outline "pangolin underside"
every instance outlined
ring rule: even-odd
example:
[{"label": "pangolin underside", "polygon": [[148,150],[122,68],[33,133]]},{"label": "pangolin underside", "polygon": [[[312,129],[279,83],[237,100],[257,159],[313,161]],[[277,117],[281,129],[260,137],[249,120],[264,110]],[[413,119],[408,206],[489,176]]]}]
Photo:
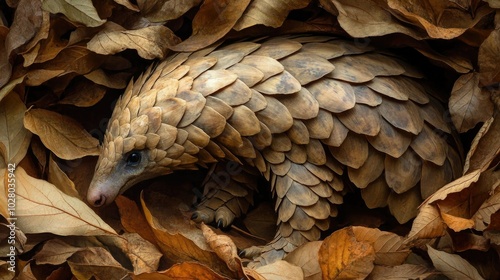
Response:
[{"label": "pangolin underside", "polygon": [[[208,48],[192,53],[178,53],[151,67],[129,86],[116,105],[107,129],[93,180],[88,192],[89,203],[98,206],[109,203],[121,192],[140,181],[181,169],[190,169],[223,161],[232,161],[250,167],[269,181],[276,200],[278,230],[275,239],[263,249],[269,261],[280,258],[304,242],[319,239],[321,232],[329,228],[329,217],[337,215],[337,207],[343,200],[345,177],[361,190],[362,197],[369,208],[388,207],[399,222],[405,223],[416,215],[418,206],[425,198],[461,173],[461,161],[449,122],[445,122],[443,108],[432,98],[421,73],[408,63],[392,55],[336,38],[321,36],[292,36],[229,44]],[[224,192],[210,198],[204,206],[217,204],[215,219],[238,216],[248,209],[246,200],[251,189],[242,187],[245,179],[218,187]],[[214,213],[200,217],[208,223],[214,219]]]}]

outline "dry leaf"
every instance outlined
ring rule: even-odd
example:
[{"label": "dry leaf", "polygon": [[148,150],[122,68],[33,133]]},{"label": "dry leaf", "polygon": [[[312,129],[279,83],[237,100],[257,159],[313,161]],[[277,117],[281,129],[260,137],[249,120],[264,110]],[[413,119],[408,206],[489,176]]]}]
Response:
[{"label": "dry leaf", "polygon": [[0,100],[3,98],[4,94],[2,94],[3,90],[4,89],[1,89],[9,80],[11,76],[12,70],[12,66],[10,62],[9,61],[9,56],[7,51],[5,45],[6,38],[9,33],[9,29],[8,28],[4,26],[0,26]]},{"label": "dry leaf", "polygon": [[449,108],[453,123],[459,132],[466,132],[480,122],[484,122],[491,118],[493,113],[493,104],[490,98],[489,92],[479,87],[479,74],[475,73],[470,73],[461,76],[457,79],[453,87],[449,101]]},{"label": "dry leaf", "polygon": [[352,227],[348,227],[335,232],[325,239],[319,251],[319,262],[323,275],[323,279],[328,279],[365,278],[370,274],[374,266],[375,254],[373,246],[368,242],[357,240]]},{"label": "dry leaf", "polygon": [[81,23],[89,27],[94,27],[99,26],[105,23],[107,21],[100,18],[98,13],[91,0],[43,0],[43,6],[44,10],[48,11],[54,14],[61,13],[68,17],[72,21],[76,22]]},{"label": "dry leaf", "polygon": [[161,186],[166,192],[174,192],[167,195],[153,191],[149,188],[141,194],[141,201],[145,217],[154,233],[159,247],[162,252],[169,261],[175,262],[190,261],[195,260],[205,264],[214,270],[225,275],[232,275],[226,264],[210,249],[202,233],[191,220],[190,217],[185,217],[179,208],[190,208],[184,203],[190,199],[185,199],[179,191],[183,187]]},{"label": "dry leaf", "polygon": [[487,226],[491,223],[492,216],[500,210],[500,192],[498,191],[498,187],[500,184],[500,172],[496,171],[494,167],[482,173],[481,172],[481,177],[475,187],[483,189],[490,193],[490,197],[487,198],[480,206],[472,218],[475,224],[475,230],[485,230]]},{"label": "dry leaf", "polygon": [[424,279],[436,273],[431,271],[427,268],[423,266],[419,265],[411,264],[402,264],[402,265],[391,267],[376,265],[371,273],[367,279],[372,280],[395,280],[418,279]]},{"label": "dry leaf", "polygon": [[201,0],[168,0],[164,1],[154,0],[137,0],[137,5],[140,10],[142,15],[152,22],[162,22],[170,20],[176,19],[183,15],[190,9],[200,4]]},{"label": "dry leaf", "polygon": [[404,240],[402,237],[390,232],[385,232],[378,229],[356,226],[352,228],[357,240],[359,241],[368,242],[372,245],[375,252],[375,259],[374,264],[380,265],[393,266],[403,264],[406,259],[411,252],[403,242]]},{"label": "dry leaf", "polygon": [[371,36],[380,36],[395,33],[402,33],[410,36],[416,39],[423,39],[427,36],[422,32],[415,29],[411,29],[404,25],[391,15],[390,11],[370,0],[321,0],[322,5],[327,6],[328,7],[332,2],[338,11],[338,21],[342,28],[350,35],[357,38],[363,38]]},{"label": "dry leaf", "polygon": [[280,260],[273,263],[260,267],[254,270],[267,280],[300,280],[304,279],[303,273],[300,267],[295,266],[287,262]]},{"label": "dry leaf", "polygon": [[0,101],[0,131],[3,131],[0,135],[0,156],[4,159],[6,163],[16,164],[20,162],[26,155],[31,138],[31,134],[28,130],[24,128],[23,119],[26,108],[24,104],[16,93],[13,92]]},{"label": "dry leaf", "polygon": [[99,155],[98,149],[99,141],[91,136],[78,122],[68,117],[59,114],[55,112],[42,109],[32,109],[26,112],[24,120],[24,126],[33,133],[39,136],[44,145],[58,157],[64,159],[70,160],[80,158],[91,155]]},{"label": "dry leaf", "polygon": [[70,196],[77,198],[81,200],[82,199],[79,194],[75,187],[75,185],[61,169],[51,154],[49,161],[49,165],[47,181],[56,186],[60,190],[64,193]]},{"label": "dry leaf", "polygon": [[91,82],[86,80],[79,80],[72,86],[67,90],[70,93],[66,96],[57,103],[64,104],[73,105],[79,107],[91,107],[97,103],[103,98],[106,93],[106,87]]},{"label": "dry leaf", "polygon": [[28,175],[22,167],[17,167],[15,172],[16,178],[16,206],[17,226],[26,233],[37,233],[48,232],[60,235],[113,235],[117,233],[98,216],[84,203],[80,200],[63,193],[53,185],[43,180],[37,179]]},{"label": "dry leaf", "polygon": [[70,257],[67,262],[70,267],[72,272],[77,279],[91,279],[92,276],[98,276],[99,279],[116,280],[122,279],[129,274],[128,270],[115,260],[109,251],[101,247],[91,247],[77,252]]},{"label": "dry leaf", "polygon": [[234,29],[238,31],[256,25],[262,25],[276,28],[281,26],[291,10],[301,9],[305,7],[309,4],[310,0],[255,0],[250,2],[245,12],[234,26]]},{"label": "dry leaf", "polygon": [[167,270],[150,273],[144,273],[139,275],[133,276],[133,280],[157,280],[186,279],[209,280],[227,280],[227,278],[219,274],[212,270],[208,267],[202,264],[195,262],[184,262],[182,263],[176,264],[171,267]]},{"label": "dry leaf", "polygon": [[121,221],[124,228],[129,232],[133,232],[137,233],[150,242],[154,244],[157,243],[153,232],[149,226],[143,214],[139,209],[136,203],[129,199],[124,196],[120,195],[116,199],[115,201],[118,207],[120,214]]},{"label": "dry leaf", "polygon": [[442,236],[446,233],[446,226],[436,206],[428,204],[424,204],[419,210],[419,212],[412,224],[412,228],[408,235],[406,243],[412,241],[416,239],[425,239],[437,237]]},{"label": "dry leaf", "polygon": [[491,32],[489,36],[484,40],[479,49],[478,60],[478,64],[480,68],[479,75],[480,80],[481,84],[486,85],[490,85],[500,82],[500,56],[498,55],[500,52],[500,29],[496,29]]},{"label": "dry leaf", "polygon": [[494,117],[486,121],[476,135],[471,145],[464,167],[464,172],[467,172],[469,170],[478,170],[476,169],[484,170],[493,162],[495,158],[500,152],[500,141],[497,140],[500,139],[500,117]]},{"label": "dry leaf", "polygon": [[123,89],[127,86],[129,78],[130,78],[130,74],[126,73],[120,73],[109,75],[101,69],[97,69],[88,74],[83,76],[99,85],[102,85],[108,88],[117,89]]},{"label": "dry leaf", "polygon": [[213,232],[209,227],[202,223],[201,226],[202,233],[211,249],[224,261],[230,270],[237,273],[239,278],[244,276],[243,268],[241,262],[241,260],[238,256],[236,245],[234,243],[228,236],[224,235],[218,235]]},{"label": "dry leaf", "polygon": [[87,44],[88,49],[99,54],[106,54],[106,55],[118,53],[126,49],[135,49],[141,57],[146,59],[163,58],[165,57],[170,46],[177,44],[181,40],[168,28],[160,25],[147,27],[135,30],[127,30],[115,23],[111,22],[107,22],[102,30],[91,39]]},{"label": "dry leaf", "polygon": [[193,27],[193,31],[191,37],[170,48],[176,51],[194,51],[210,45],[220,39],[230,31],[241,16],[250,2],[250,0],[243,0],[237,1],[223,0],[219,1],[211,0],[205,0],[194,18],[192,23]]},{"label": "dry leaf", "polygon": [[315,241],[311,242],[308,242],[302,245],[287,255],[284,260],[292,264],[301,268],[304,274],[304,279],[310,280],[321,279],[322,275],[321,269],[318,260],[318,255],[320,248],[322,244],[322,241]]},{"label": "dry leaf", "polygon": [[455,216],[441,211],[441,216],[443,220],[449,228],[457,232],[464,230],[473,228],[474,224],[473,220]]},{"label": "dry leaf", "polygon": [[477,269],[464,259],[457,255],[448,253],[434,249],[427,244],[428,253],[436,269],[443,273],[446,276],[451,279],[472,279],[476,280],[483,279],[481,275],[478,273]]}]

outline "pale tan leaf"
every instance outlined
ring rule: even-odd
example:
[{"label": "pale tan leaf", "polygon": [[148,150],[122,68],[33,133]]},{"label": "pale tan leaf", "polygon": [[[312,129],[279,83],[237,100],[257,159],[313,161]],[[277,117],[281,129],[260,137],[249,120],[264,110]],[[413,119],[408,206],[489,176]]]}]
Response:
[{"label": "pale tan leaf", "polygon": [[254,0],[249,5],[245,12],[234,26],[234,29],[238,31],[259,24],[276,28],[281,26],[288,14],[291,10],[300,9],[305,7],[309,4],[310,0]]},{"label": "pale tan leaf", "polygon": [[50,12],[54,14],[61,13],[65,15],[72,21],[82,23],[89,27],[94,27],[99,26],[105,23],[107,21],[100,18],[98,13],[91,0],[44,0],[42,5],[43,9]]},{"label": "pale tan leaf", "polygon": [[135,30],[127,30],[115,23],[111,22],[107,22],[104,29],[94,36],[87,44],[88,49],[99,54],[106,54],[106,55],[118,53],[126,49],[135,49],[141,57],[146,59],[163,58],[166,56],[169,47],[180,42],[180,40],[169,28],[160,25],[154,26],[150,26]]},{"label": "pale tan leaf", "polygon": [[69,160],[91,155],[99,155],[98,147],[99,141],[91,136],[78,122],[70,118],[48,110],[40,109],[33,109],[26,112],[24,120],[24,126],[33,133],[39,136],[44,145],[56,155],[60,158]]},{"label": "pale tan leaf", "polygon": [[26,233],[39,233],[48,232],[59,235],[113,235],[117,233],[108,225],[91,209],[83,202],[76,198],[67,195],[63,193],[53,185],[43,180],[37,179],[28,175],[22,167],[17,167],[15,174],[16,176],[16,207],[17,225]]},{"label": "pale tan leaf", "polygon": [[0,134],[0,156],[4,159],[6,163],[17,164],[24,158],[27,152],[31,138],[31,134],[28,130],[24,128],[23,121],[26,108],[24,104],[16,93],[13,92],[0,101],[0,131],[3,131]]},{"label": "pale tan leaf", "polygon": [[451,182],[444,186],[435,193],[428,198],[424,203],[429,204],[439,200],[444,200],[449,194],[453,193],[457,193],[469,187],[472,183],[477,182],[481,174],[480,170],[475,170]]},{"label": "pale tan leaf", "polygon": [[365,278],[370,274],[374,266],[375,254],[374,248],[369,242],[357,240],[352,228],[353,227],[348,227],[335,232],[324,240],[319,252],[319,261],[323,276],[324,279],[342,279]]},{"label": "pale tan leaf", "polygon": [[304,275],[301,268],[291,264],[285,261],[279,260],[273,263],[255,269],[256,273],[257,272],[267,280],[300,280],[304,279]]},{"label": "pale tan leaf", "polygon": [[489,197],[481,204],[479,208],[473,216],[472,219],[475,223],[475,229],[481,231],[485,230],[487,226],[490,226],[493,222],[492,218],[500,209],[500,192],[497,190],[500,185],[500,173],[493,168],[491,168],[481,173],[481,176],[477,183],[474,187],[484,189],[490,193],[490,197]]},{"label": "pale tan leaf", "polygon": [[478,272],[476,268],[471,265],[471,264],[461,257],[457,255],[448,253],[434,249],[427,244],[428,253],[436,269],[443,273],[446,276],[451,279],[471,279],[478,280],[483,278]]},{"label": "pale tan leaf", "polygon": [[465,132],[474,127],[477,123],[486,121],[493,116],[493,104],[490,98],[489,92],[479,87],[479,74],[475,73],[470,73],[461,76],[455,81],[449,101],[449,107],[453,123],[459,132]]},{"label": "pale tan leaf", "polygon": [[[1,87],[0,88],[0,102],[6,96],[13,90],[15,86],[23,82],[24,81],[25,75],[22,76],[16,79],[9,81],[5,86]],[[0,68],[0,74],[2,70]],[[1,80],[0,83],[1,85]]]},{"label": "pale tan leaf", "polygon": [[79,194],[75,187],[75,185],[61,169],[51,154],[49,160],[49,164],[47,181],[55,186],[64,193],[75,198],[82,199]]},{"label": "pale tan leaf", "polygon": [[424,204],[419,210],[419,212],[413,222],[412,227],[408,235],[407,240],[409,241],[417,239],[424,239],[437,237],[442,236],[446,233],[446,227],[436,206],[428,204]]},{"label": "pale tan leaf", "polygon": [[309,242],[299,247],[287,255],[284,260],[292,264],[301,268],[304,274],[304,279],[312,280],[315,279],[321,279],[322,275],[318,260],[318,253],[320,248],[322,244],[322,241],[312,241],[314,242]]}]

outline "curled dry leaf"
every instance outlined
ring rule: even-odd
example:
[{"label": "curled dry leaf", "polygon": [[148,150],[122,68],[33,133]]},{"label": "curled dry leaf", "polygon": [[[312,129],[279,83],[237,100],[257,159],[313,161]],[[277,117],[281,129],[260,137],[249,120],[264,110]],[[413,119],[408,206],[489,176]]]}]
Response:
[{"label": "curled dry leaf", "polygon": [[225,262],[230,270],[237,273],[239,278],[243,277],[244,275],[243,269],[240,258],[238,257],[237,248],[233,241],[229,237],[225,235],[218,235],[213,232],[209,227],[202,223],[201,226],[202,233],[211,249]]},{"label": "curled dry leaf", "polygon": [[0,131],[3,131],[0,134],[0,155],[5,161],[7,163],[17,164],[25,157],[31,138],[31,133],[23,126],[23,119],[26,108],[24,104],[16,93],[13,92],[0,101]]},{"label": "curled dry leaf", "polygon": [[16,209],[17,223],[18,227],[26,233],[39,233],[48,232],[59,235],[114,235],[117,233],[108,225],[91,209],[83,202],[76,198],[66,195],[54,186],[46,181],[34,178],[28,175],[22,167],[17,167],[15,172],[16,178]]},{"label": "curled dry leaf", "polygon": [[67,262],[70,267],[73,274],[77,279],[90,279],[94,276],[98,276],[99,279],[117,280],[124,279],[130,272],[125,268],[118,261],[114,259],[110,252],[101,247],[90,247],[85,250],[79,251],[69,258]]},{"label": "curled dry leaf", "polygon": [[71,21],[81,23],[89,27],[96,27],[102,25],[107,21],[100,18],[98,13],[91,0],[43,0],[43,6],[44,10],[51,12],[53,14],[61,13],[68,17]]},{"label": "curled dry leaf", "polygon": [[323,279],[365,278],[370,274],[374,266],[375,254],[373,246],[368,242],[358,240],[352,227],[348,227],[335,232],[325,239],[319,251],[319,262],[323,275]]},{"label": "curled dry leaf", "polygon": [[128,198],[124,196],[120,195],[115,200],[120,214],[120,218],[123,226],[128,232],[137,233],[145,239],[154,244],[156,243],[156,240],[154,234],[149,225],[147,221],[135,202]]},{"label": "curled dry leaf", "polygon": [[305,7],[309,4],[310,0],[253,0],[249,5],[245,12],[234,26],[234,29],[238,31],[255,25],[263,25],[276,28],[281,26],[291,10],[300,9]]},{"label": "curled dry leaf", "polygon": [[427,244],[428,253],[436,269],[443,273],[446,276],[451,279],[470,279],[479,280],[484,278],[478,273],[477,269],[464,259],[457,255],[448,253],[434,249]]},{"label": "curled dry leaf", "polygon": [[440,215],[440,214],[436,206],[428,204],[424,204],[419,210],[419,212],[412,224],[412,227],[408,235],[406,242],[409,242],[418,239],[427,239],[442,236],[446,233],[446,226]]},{"label": "curled dry leaf", "polygon": [[180,40],[169,28],[160,25],[154,26],[150,26],[134,30],[127,30],[117,24],[112,22],[107,22],[104,28],[90,40],[87,44],[88,49],[96,53],[108,55],[120,52],[126,49],[135,49],[141,57],[146,59],[163,58],[165,57],[170,46],[174,45],[180,42]]},{"label": "curled dry leaf", "polygon": [[91,136],[78,122],[71,118],[64,116],[52,111],[41,109],[33,109],[26,112],[24,120],[24,126],[33,133],[39,136],[44,145],[56,155],[60,158],[68,160],[76,159],[91,155],[99,155],[98,149],[99,141]]},{"label": "curled dry leaf", "polygon": [[194,51],[210,45],[220,39],[230,31],[241,16],[250,2],[250,0],[231,1],[229,0],[218,1],[214,0],[205,0],[194,18],[192,23],[193,27],[193,31],[191,37],[190,37],[179,44],[171,47],[172,50],[179,51]]},{"label": "curled dry leaf", "polygon": [[500,210],[500,193],[498,190],[500,183],[500,172],[496,171],[494,167],[481,173],[481,176],[477,184],[478,188],[482,188],[486,190],[491,194],[480,206],[472,218],[475,224],[475,230],[485,230],[487,226],[491,224],[493,215]]},{"label": "curled dry leaf", "polygon": [[49,159],[49,164],[47,181],[55,186],[64,193],[75,198],[82,199],[79,194],[75,187],[75,185],[69,178],[66,173],[63,172],[55,160],[52,154]]},{"label": "curled dry leaf", "polygon": [[500,153],[500,137],[500,117],[493,117],[486,121],[473,139],[464,167],[464,172],[471,170],[486,170],[489,166]]},{"label": "curled dry leaf", "polygon": [[475,73],[470,73],[461,76],[457,79],[453,87],[449,101],[449,108],[453,123],[459,132],[465,132],[472,128],[480,122],[484,122],[491,118],[493,113],[493,104],[490,98],[490,94],[487,90],[483,89],[479,86],[479,74]]}]

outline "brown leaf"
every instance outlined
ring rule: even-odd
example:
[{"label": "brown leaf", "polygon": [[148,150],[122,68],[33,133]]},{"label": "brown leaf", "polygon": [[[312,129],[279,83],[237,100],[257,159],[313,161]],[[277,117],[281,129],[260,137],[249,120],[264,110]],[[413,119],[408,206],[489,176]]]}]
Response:
[{"label": "brown leaf", "polygon": [[411,251],[406,246],[403,242],[403,238],[402,237],[390,232],[385,232],[378,229],[357,226],[353,227],[353,231],[356,237],[356,240],[364,242],[368,242],[372,245],[375,252],[375,257],[374,264],[379,265],[394,266],[403,264]]},{"label": "brown leaf", "polygon": [[98,13],[91,0],[83,0],[79,1],[75,0],[47,0],[43,2],[43,6],[44,10],[51,12],[53,14],[61,13],[68,17],[71,21],[81,23],[89,27],[96,27],[102,25],[107,21],[100,18]]},{"label": "brown leaf", "polygon": [[250,2],[250,0],[233,1],[227,0],[220,1],[210,0],[205,0],[192,21],[193,29],[192,35],[181,43],[171,47],[172,50],[177,51],[194,51],[210,45],[220,39],[230,31],[241,16]]},{"label": "brown leaf", "polygon": [[124,89],[127,85],[130,77],[130,73],[123,73],[125,72],[109,75],[101,69],[97,69],[83,76],[99,85],[102,85],[114,89]]},{"label": "brown leaf", "polygon": [[318,255],[320,248],[322,244],[322,241],[315,241],[311,242],[308,242],[301,246],[296,249],[287,255],[284,260],[292,264],[301,268],[304,274],[304,279],[312,280],[313,279],[321,279],[322,274],[320,266],[318,260]]},{"label": "brown leaf", "polygon": [[135,49],[141,57],[146,59],[163,58],[165,57],[170,46],[177,44],[180,40],[169,28],[160,25],[144,27],[144,28],[133,30],[127,30],[115,23],[111,22],[107,22],[102,30],[91,39],[87,44],[88,49],[99,54],[104,54],[106,55],[118,53],[126,49]]},{"label": "brown leaf", "polygon": [[257,207],[249,212],[244,218],[243,222],[245,226],[251,234],[255,235],[268,240],[272,240],[273,237],[276,232],[276,216],[273,207],[270,203],[260,203]]},{"label": "brown leaf", "polygon": [[369,275],[374,267],[375,253],[374,249],[369,242],[361,241],[357,240],[352,227],[348,227],[335,232],[324,240],[319,252],[319,262],[323,275],[323,279],[363,278]]},{"label": "brown leaf", "polygon": [[309,4],[310,0],[270,0],[255,0],[250,2],[245,12],[234,26],[234,29],[238,31],[256,25],[262,25],[276,28],[281,26],[291,10],[301,9],[305,7]]},{"label": "brown leaf", "polygon": [[106,93],[106,88],[100,85],[91,82],[86,80],[77,80],[69,87],[65,90],[70,93],[66,96],[57,103],[64,104],[73,105],[79,107],[91,107],[97,103],[103,98]]},{"label": "brown leaf", "polygon": [[202,264],[195,262],[182,262],[174,265],[168,269],[164,271],[160,271],[151,273],[145,273],[138,275],[133,276],[133,280],[156,280],[187,279],[210,280],[226,280],[227,278],[217,273],[208,267]]},{"label": "brown leaf", "polygon": [[489,85],[500,82],[500,56],[498,55],[500,52],[500,29],[496,29],[491,32],[489,36],[484,40],[479,48],[478,59],[478,64],[480,69],[479,73],[480,81],[483,85]]},{"label": "brown leaf", "polygon": [[455,216],[444,212],[441,212],[441,216],[443,220],[449,228],[457,232],[464,230],[473,228],[474,224],[473,220]]},{"label": "brown leaf", "polygon": [[239,278],[243,277],[244,275],[241,259],[238,256],[236,245],[234,243],[228,236],[224,235],[218,235],[213,232],[209,227],[202,223],[201,226],[202,233],[211,249],[224,261],[230,270],[237,273]]},{"label": "brown leaf", "polygon": [[54,158],[52,153],[49,159],[49,164],[47,181],[55,186],[64,193],[75,198],[82,199],[79,194],[75,187],[75,185],[61,169],[57,163]]},{"label": "brown leaf", "polygon": [[304,275],[301,268],[293,265],[287,262],[280,260],[276,261],[276,262],[260,267],[254,270],[267,280],[300,280],[304,279]]},{"label": "brown leaf", "polygon": [[84,130],[81,124],[70,118],[48,110],[40,109],[33,109],[26,112],[24,120],[25,127],[33,133],[39,136],[44,145],[56,155],[60,158],[69,160],[91,155],[99,155],[98,147],[99,141],[91,136],[89,133]]},{"label": "brown leaf", "polygon": [[43,180],[37,179],[28,175],[22,167],[17,167],[15,172],[16,180],[16,206],[17,226],[26,233],[37,233],[48,232],[60,235],[113,235],[117,233],[99,217],[85,203],[78,199],[67,195],[63,193],[53,185]]},{"label": "brown leaf", "polygon": [[436,269],[443,273],[446,276],[451,279],[483,279],[475,267],[474,268],[471,264],[461,257],[457,255],[448,253],[434,249],[427,244],[428,253]]},{"label": "brown leaf", "polygon": [[[4,26],[0,26],[0,88],[2,88],[9,80],[11,76],[12,68],[12,66],[10,62],[9,63],[9,58],[8,53],[5,46],[5,42],[9,32],[8,28]],[[0,93],[0,100],[2,99],[3,95],[3,94]]]},{"label": "brown leaf", "polygon": [[464,166],[464,172],[471,170],[485,170],[494,160],[500,153],[500,137],[500,117],[494,117],[485,122],[474,138]]},{"label": "brown leaf", "polygon": [[431,271],[426,267],[421,265],[409,264],[403,264],[401,265],[391,267],[376,265],[371,273],[367,279],[372,280],[385,280],[389,279],[393,280],[416,279],[425,279],[435,273]]},{"label": "brown leaf", "polygon": [[187,11],[196,6],[198,6],[201,0],[171,0],[163,1],[153,0],[155,1],[147,0],[138,0],[137,5],[140,10],[141,14],[148,19],[153,22],[161,22],[176,19],[185,14]]},{"label": "brown leaf", "polygon": [[7,36],[5,44],[8,58],[12,53],[12,52],[29,43],[35,36],[38,30],[40,30],[43,24],[43,14],[41,4],[43,4],[39,1],[20,0],[14,16],[12,24],[10,27],[10,31]]},{"label": "brown leaf", "polygon": [[137,233],[150,242],[154,244],[156,243],[156,240],[154,234],[142,213],[135,202],[124,196],[120,195],[116,199],[115,201],[118,207],[120,214],[121,221],[123,226],[128,232]]},{"label": "brown leaf", "polygon": [[490,169],[481,173],[481,176],[476,184],[475,188],[480,188],[489,193],[490,195],[480,206],[479,208],[472,218],[475,223],[475,230],[485,230],[485,228],[491,224],[491,220],[492,216],[500,210],[500,192],[498,191],[500,183],[500,172],[496,171],[494,167]]},{"label": "brown leaf", "polygon": [[416,39],[423,39],[427,37],[424,33],[419,30],[410,28],[404,25],[391,15],[389,11],[374,1],[368,0],[321,0],[320,3],[325,6],[330,6],[332,2],[333,4],[338,11],[338,21],[342,28],[350,35],[357,38],[363,38],[371,36],[380,36],[395,33],[402,33],[410,36]]},{"label": "brown leaf", "polygon": [[[179,262],[196,260],[207,265],[214,270],[222,273],[226,275],[231,275],[232,273],[224,262],[211,250],[202,233],[194,224],[189,217],[185,217],[186,213],[181,212],[180,209],[189,209],[189,206],[184,203],[190,199],[180,192],[183,187],[179,184],[174,189],[172,182],[172,186],[162,186],[162,193],[152,191],[150,187],[147,192],[142,192],[141,201],[145,217],[154,233],[157,241],[158,246],[167,259],[173,262]],[[164,194],[169,192],[169,195]]]},{"label": "brown leaf", "polygon": [[129,274],[128,270],[115,260],[109,251],[101,247],[91,247],[77,252],[69,258],[67,262],[70,267],[72,272],[77,279],[89,279],[93,276],[98,276],[99,279],[117,280],[122,279]]},{"label": "brown leaf", "polygon": [[479,74],[475,73],[470,73],[461,76],[457,79],[453,87],[449,101],[449,107],[452,121],[459,132],[465,132],[474,127],[477,123],[486,121],[493,116],[493,104],[490,98],[489,92],[480,88],[479,85]]},{"label": "brown leaf", "polygon": [[3,131],[0,135],[0,156],[4,159],[6,163],[17,164],[24,158],[27,152],[31,138],[31,134],[28,130],[24,128],[23,122],[24,114],[26,107],[19,97],[17,93],[13,92],[0,101],[0,131]]},{"label": "brown leaf", "polygon": [[[460,9],[451,1],[445,0],[432,1],[426,0],[413,3],[401,0],[388,0],[387,3],[390,8],[396,11],[397,15],[404,17],[405,22],[410,22],[417,26],[424,28],[427,33],[431,38],[448,39],[456,38],[461,35],[470,28],[477,24],[483,17],[492,12],[486,5],[482,5],[479,9],[472,11]],[[469,16],[472,12],[475,16],[473,17]]]},{"label": "brown leaf", "polygon": [[414,220],[410,231],[407,238],[407,241],[411,241],[417,239],[425,239],[437,237],[442,236],[446,233],[446,226],[442,219],[438,210],[436,206],[428,204],[424,204],[419,210],[418,214]]}]

